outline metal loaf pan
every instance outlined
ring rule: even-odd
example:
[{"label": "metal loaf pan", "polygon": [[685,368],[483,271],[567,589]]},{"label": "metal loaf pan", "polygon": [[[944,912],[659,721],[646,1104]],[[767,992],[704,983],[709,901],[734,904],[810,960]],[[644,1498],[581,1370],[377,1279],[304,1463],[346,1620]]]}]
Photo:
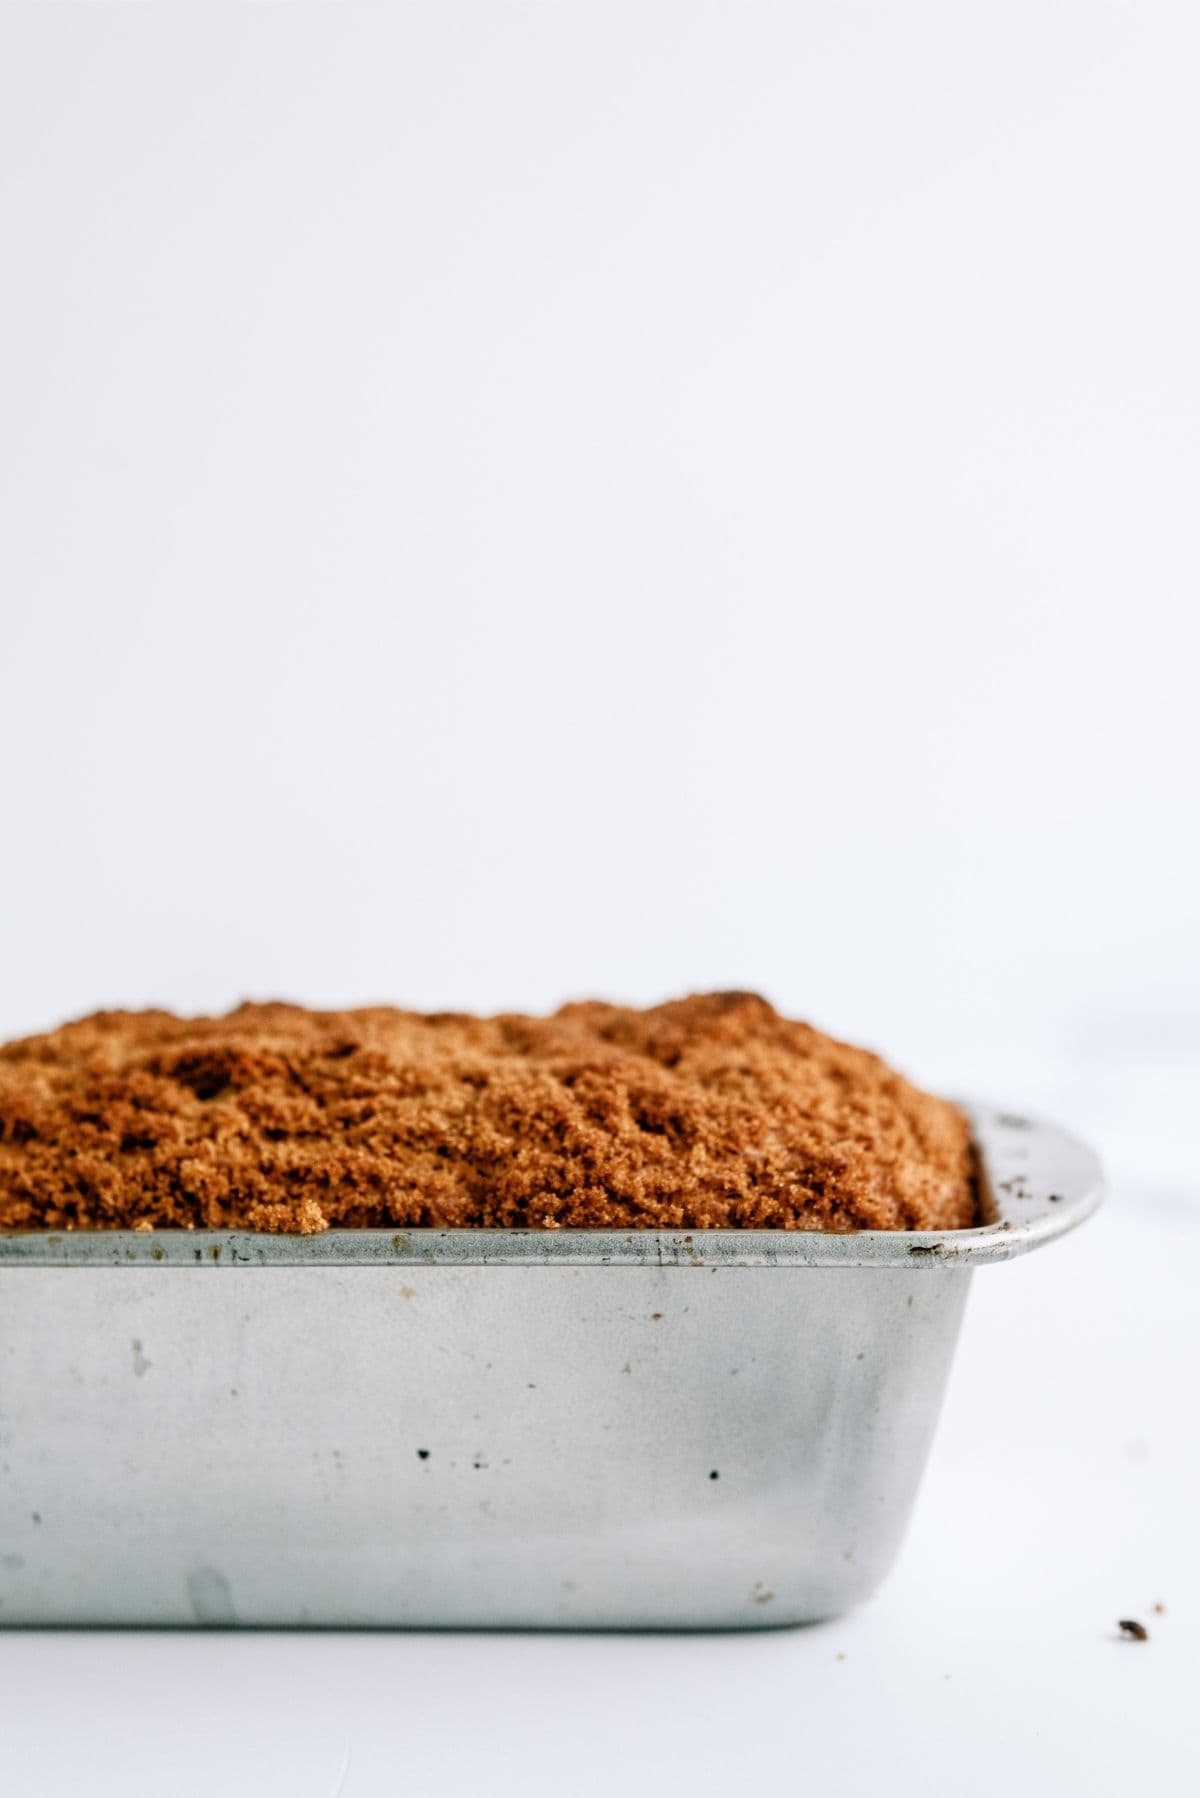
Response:
[{"label": "metal loaf pan", "polygon": [[18,1234],[0,1239],[0,1624],[702,1628],[797,1623],[837,1615],[872,1593],[894,1560],[931,1441],[973,1267],[1035,1248],[1083,1220],[1100,1199],[1100,1174],[1092,1154],[1055,1128],[971,1106],[986,1220],[979,1228],[945,1233],[334,1231],[310,1238],[191,1232]]}]

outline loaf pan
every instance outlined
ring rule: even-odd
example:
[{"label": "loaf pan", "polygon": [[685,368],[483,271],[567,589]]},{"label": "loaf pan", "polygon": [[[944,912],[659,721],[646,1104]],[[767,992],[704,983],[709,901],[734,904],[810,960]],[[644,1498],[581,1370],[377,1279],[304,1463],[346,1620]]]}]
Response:
[{"label": "loaf pan", "polygon": [[971,1106],[984,1223],[959,1232],[826,1234],[770,1231],[598,1232],[503,1230],[332,1231],[309,1237],[204,1232],[12,1234],[0,1240],[0,1624],[36,1625],[658,1628],[754,1627],[826,1619],[868,1598],[894,1562],[931,1441],[973,1268],[1038,1247],[1085,1219],[1101,1197],[1093,1155],[1055,1127]]}]

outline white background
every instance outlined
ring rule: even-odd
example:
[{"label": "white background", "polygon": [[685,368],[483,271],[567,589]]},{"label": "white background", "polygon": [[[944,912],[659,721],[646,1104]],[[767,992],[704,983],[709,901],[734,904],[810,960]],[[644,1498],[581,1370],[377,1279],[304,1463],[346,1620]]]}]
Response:
[{"label": "white background", "polygon": [[[15,4],[0,15],[0,754],[0,1036],[108,1004],[220,1008],[246,995],[534,1010],[590,992],[641,1001],[715,984],[759,987],[785,1009],[882,1048],[929,1084],[1056,1111],[1101,1144],[1114,1179],[1109,1213],[1069,1246],[979,1277],[945,1424],[905,1561],[877,1603],[841,1626],[741,1639],[0,1637],[0,1764],[23,1790],[333,1793],[346,1792],[734,1791],[758,1767],[772,1789],[876,1790],[1073,1791],[1194,1791],[1197,1448],[1194,1123],[1200,1066],[1197,620],[1200,567],[1200,19],[1190,5],[454,4],[165,8]],[[1112,1640],[1114,1618],[1169,1605],[1145,1648]]]}]

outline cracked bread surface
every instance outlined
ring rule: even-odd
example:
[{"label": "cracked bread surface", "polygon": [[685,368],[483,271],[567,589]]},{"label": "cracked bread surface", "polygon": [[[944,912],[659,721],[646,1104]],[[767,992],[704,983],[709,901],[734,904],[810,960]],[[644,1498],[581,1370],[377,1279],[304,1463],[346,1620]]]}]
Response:
[{"label": "cracked bread surface", "polygon": [[205,1228],[312,1233],[332,1226],[849,1230],[962,1228],[977,1221],[968,1121],[951,1103],[920,1091],[876,1056],[785,1018],[757,994],[714,992],[640,1009],[594,1001],[567,1004],[550,1016],[423,1014],[384,1007],[325,1012],[282,1003],[244,1004],[222,1017],[182,1018],[165,1011],[103,1012],[0,1047],[0,1229]]}]

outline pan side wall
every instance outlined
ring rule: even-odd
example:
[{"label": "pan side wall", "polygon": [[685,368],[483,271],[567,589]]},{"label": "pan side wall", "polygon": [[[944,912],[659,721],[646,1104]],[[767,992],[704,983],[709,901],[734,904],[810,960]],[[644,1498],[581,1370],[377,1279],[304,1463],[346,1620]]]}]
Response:
[{"label": "pan side wall", "polygon": [[929,1448],[970,1278],[969,1268],[400,1267],[20,1268],[0,1272],[0,1624],[750,1628],[835,1615],[871,1594],[894,1560]]}]

